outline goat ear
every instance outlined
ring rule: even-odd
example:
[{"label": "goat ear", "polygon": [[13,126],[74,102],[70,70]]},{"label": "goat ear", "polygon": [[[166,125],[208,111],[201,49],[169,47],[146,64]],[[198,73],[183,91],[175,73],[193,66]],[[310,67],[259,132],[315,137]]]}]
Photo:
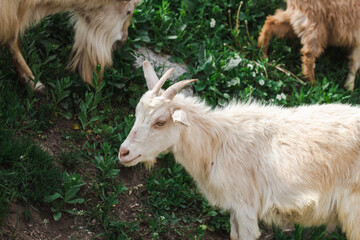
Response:
[{"label": "goat ear", "polygon": [[190,124],[188,121],[186,114],[183,110],[179,109],[173,111],[172,118],[174,122],[179,122],[187,126],[191,125]]},{"label": "goat ear", "polygon": [[159,79],[155,72],[153,67],[152,66],[149,61],[145,60],[143,63],[143,70],[147,85],[148,89],[151,90],[155,87],[156,83],[160,80]]}]

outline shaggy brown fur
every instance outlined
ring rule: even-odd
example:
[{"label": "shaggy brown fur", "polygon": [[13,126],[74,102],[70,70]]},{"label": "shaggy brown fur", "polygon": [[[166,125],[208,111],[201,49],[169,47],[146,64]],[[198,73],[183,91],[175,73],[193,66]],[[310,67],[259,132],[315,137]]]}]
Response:
[{"label": "shaggy brown fur", "polygon": [[26,29],[46,16],[61,12],[70,12],[72,15],[72,19],[75,24],[75,40],[71,55],[72,58],[68,67],[73,70],[78,69],[84,81],[89,84],[92,84],[92,73],[97,64],[101,64],[102,70],[112,64],[111,50],[114,43],[118,40],[123,44],[126,40],[128,35],[127,31],[134,9],[141,0],[0,0],[0,43],[7,46],[12,56],[16,69],[21,80],[31,86],[33,90],[40,92],[44,92],[45,88],[39,81],[35,87],[33,80],[34,76],[25,61],[21,53],[20,48],[19,37]]},{"label": "shaggy brown fur", "polygon": [[287,10],[279,10],[272,16],[268,16],[262,29],[258,41],[258,47],[261,47],[266,57],[270,39],[274,36],[280,38],[299,37],[303,46],[301,50],[302,56],[302,65],[303,75],[311,82],[315,83],[314,65],[315,61],[323,52],[328,45],[346,47],[351,49],[350,60],[350,71],[345,86],[349,90],[353,90],[355,77],[356,73],[360,66],[360,0],[287,0]]}]

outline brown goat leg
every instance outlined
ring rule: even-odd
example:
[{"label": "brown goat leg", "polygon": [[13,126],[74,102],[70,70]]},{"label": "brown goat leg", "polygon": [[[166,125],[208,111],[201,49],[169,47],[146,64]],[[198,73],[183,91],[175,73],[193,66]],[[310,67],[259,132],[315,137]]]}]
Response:
[{"label": "brown goat leg", "polygon": [[314,84],[316,84],[314,69],[315,59],[316,61],[315,55],[311,52],[307,50],[306,51],[306,47],[304,47],[301,49],[301,53],[304,55],[301,57],[302,63],[302,73],[305,79],[311,83]]},{"label": "brown goat leg", "polygon": [[45,94],[45,86],[39,81],[35,84],[33,80],[34,76],[25,61],[21,53],[20,46],[20,44],[18,38],[15,38],[15,39],[7,43],[10,52],[12,56],[20,81],[24,84],[28,84],[35,93],[41,94]]},{"label": "brown goat leg", "polygon": [[315,68],[315,63],[316,59],[323,53],[325,48],[327,45],[327,31],[326,25],[317,23],[318,24],[312,24],[307,27],[301,37],[301,42],[303,46],[300,51],[303,56],[301,57],[302,63],[302,73],[306,80],[313,84],[316,84],[314,68]]},{"label": "brown goat leg", "polygon": [[270,41],[273,36],[275,36],[280,39],[283,38],[293,38],[297,37],[290,23],[288,18],[286,16],[285,12],[281,12],[273,16],[268,16],[262,29],[259,35],[257,47],[262,49],[263,53],[265,57],[267,56],[268,46]]}]

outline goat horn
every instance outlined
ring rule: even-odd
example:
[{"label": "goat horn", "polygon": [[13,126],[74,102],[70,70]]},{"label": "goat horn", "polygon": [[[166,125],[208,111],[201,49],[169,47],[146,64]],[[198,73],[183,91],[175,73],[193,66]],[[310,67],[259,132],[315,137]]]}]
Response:
[{"label": "goat horn", "polygon": [[152,89],[155,94],[158,95],[159,91],[165,82],[170,76],[173,73],[174,69],[175,68],[172,68],[168,70],[160,79],[156,84],[153,89]]},{"label": "goat horn", "polygon": [[199,80],[197,79],[193,79],[189,80],[184,80],[176,83],[168,88],[162,95],[164,98],[172,100],[176,94],[183,88],[188,84],[192,82]]},{"label": "goat horn", "polygon": [[149,61],[145,60],[143,63],[143,70],[147,85],[149,90],[152,90],[155,86],[158,83],[159,79],[155,72],[153,67],[152,66]]}]

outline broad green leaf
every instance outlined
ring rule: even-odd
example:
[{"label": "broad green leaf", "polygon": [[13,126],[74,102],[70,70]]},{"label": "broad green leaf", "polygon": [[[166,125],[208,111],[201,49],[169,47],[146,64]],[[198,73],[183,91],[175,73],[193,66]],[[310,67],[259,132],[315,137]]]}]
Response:
[{"label": "broad green leaf", "polygon": [[54,195],[46,196],[44,197],[44,201],[47,202],[51,202],[59,198],[63,198],[63,196],[59,193],[55,192],[57,193],[52,194]]},{"label": "broad green leaf", "polygon": [[62,216],[61,212],[56,212],[58,213],[53,214],[53,217],[55,221],[58,221],[61,217]]},{"label": "broad green leaf", "polygon": [[82,198],[79,198],[75,199],[66,201],[66,203],[72,204],[79,203],[83,203],[84,201],[84,199]]}]

